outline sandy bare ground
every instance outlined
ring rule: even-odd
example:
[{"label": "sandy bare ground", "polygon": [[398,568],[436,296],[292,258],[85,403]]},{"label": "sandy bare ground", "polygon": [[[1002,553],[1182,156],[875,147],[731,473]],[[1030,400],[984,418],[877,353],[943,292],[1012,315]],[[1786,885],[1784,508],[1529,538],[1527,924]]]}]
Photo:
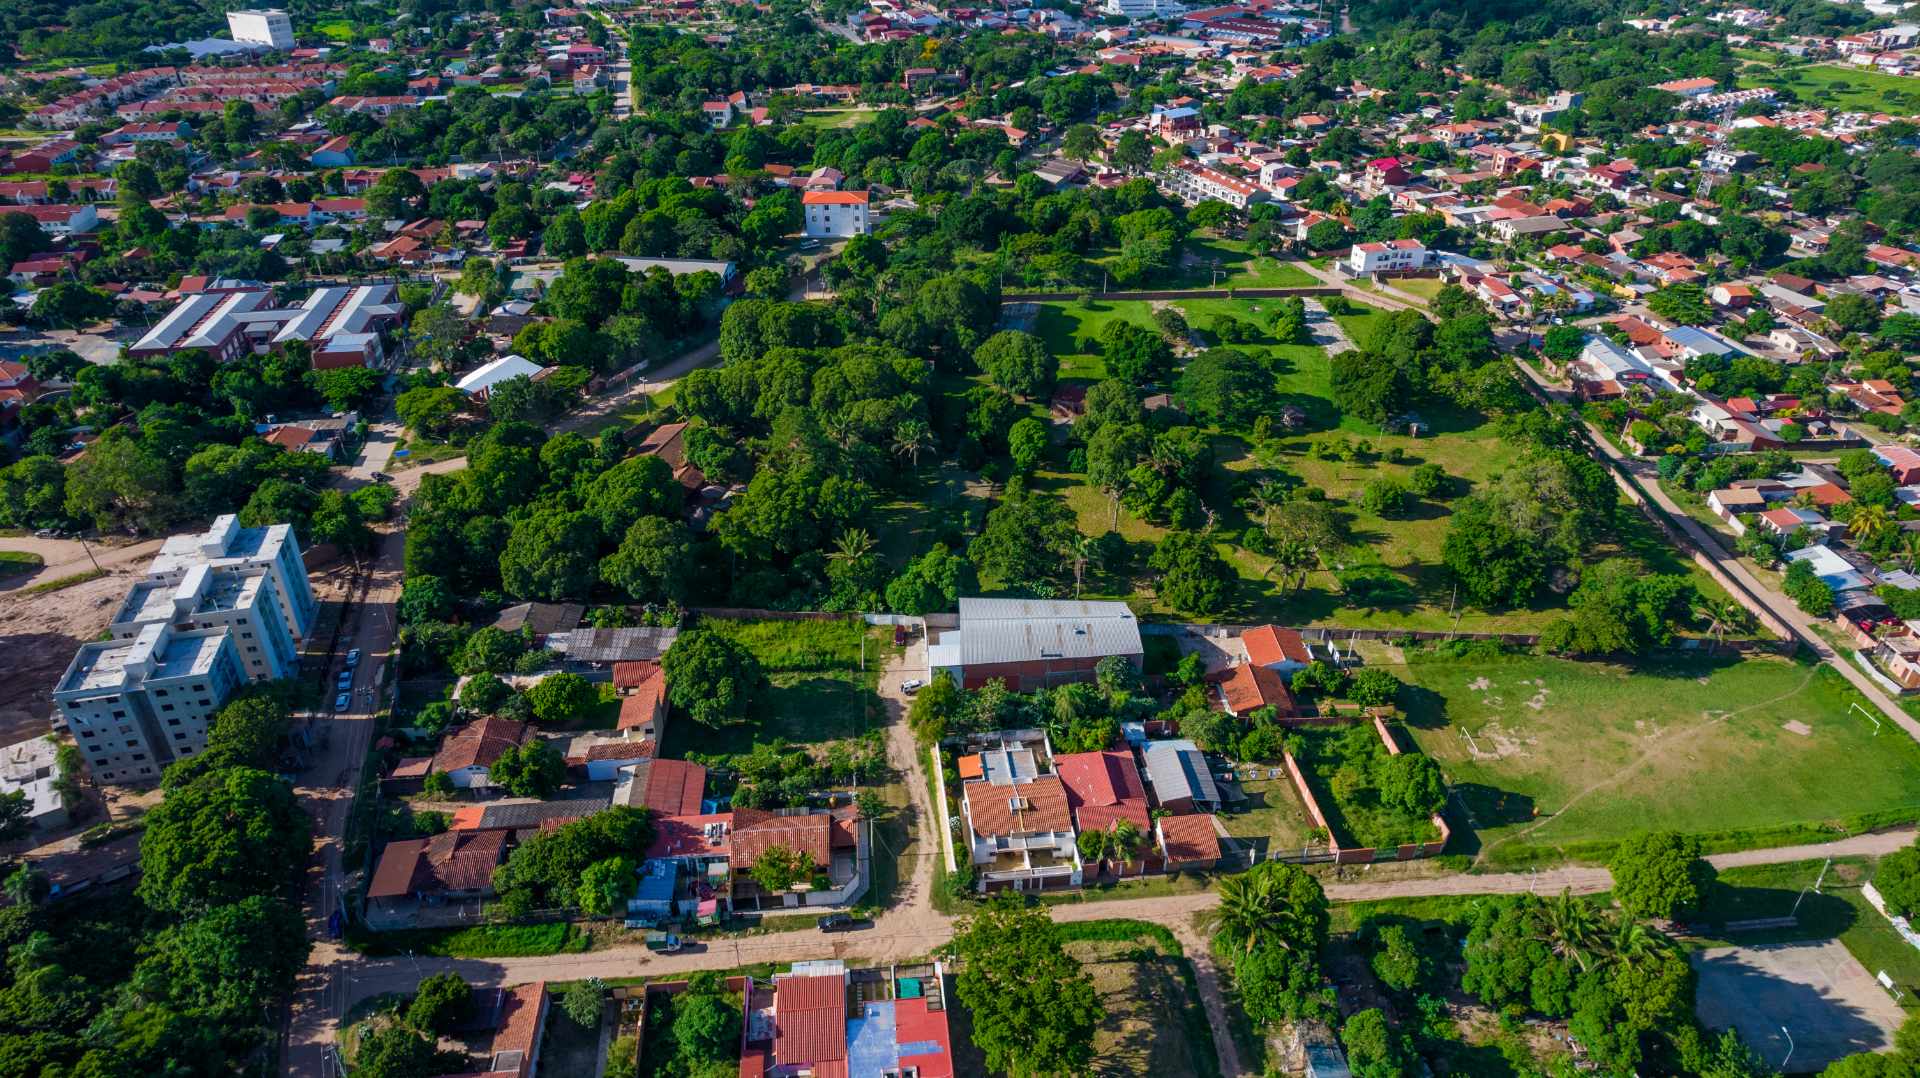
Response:
[{"label": "sandy bare ground", "polygon": [[0,666],[6,673],[0,680],[0,744],[10,744],[48,732],[52,690],[80,644],[97,638],[105,631],[116,604],[121,600],[131,579],[131,571],[123,568],[104,577],[43,595],[0,595]]}]

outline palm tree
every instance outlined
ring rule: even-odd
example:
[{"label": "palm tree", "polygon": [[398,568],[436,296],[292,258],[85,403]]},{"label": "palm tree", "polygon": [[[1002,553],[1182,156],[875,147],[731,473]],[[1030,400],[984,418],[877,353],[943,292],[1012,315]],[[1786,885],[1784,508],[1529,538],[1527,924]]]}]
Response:
[{"label": "palm tree", "polygon": [[1139,827],[1129,820],[1122,819],[1114,822],[1109,835],[1108,843],[1111,854],[1115,859],[1123,863],[1130,863],[1135,860],[1146,841],[1146,837]]},{"label": "palm tree", "polygon": [[1279,873],[1260,869],[1279,862],[1268,862],[1252,871],[1228,876],[1220,882],[1218,905],[1208,912],[1207,920],[1216,933],[1241,944],[1248,954],[1266,942],[1290,949],[1292,940],[1305,937],[1304,926],[1300,924],[1300,912],[1279,884]]},{"label": "palm tree", "polygon": [[1071,542],[1071,562],[1075,583],[1075,599],[1080,597],[1085,571],[1093,556],[1096,539],[1082,532],[1076,532]]},{"label": "palm tree", "polygon": [[1604,963],[1631,966],[1665,956],[1673,946],[1668,937],[1648,927],[1645,923],[1622,915],[1613,920],[1611,933],[1604,946],[1603,959]]},{"label": "palm tree", "polygon": [[844,530],[835,541],[833,550],[827,554],[827,560],[845,565],[856,563],[872,554],[875,544],[873,538],[866,530],[856,528]]},{"label": "palm tree", "polygon": [[1539,910],[1536,938],[1547,944],[1554,954],[1577,963],[1584,973],[1590,968],[1589,955],[1598,936],[1599,923],[1591,904],[1572,896],[1570,889],[1563,889],[1560,895],[1544,900]]},{"label": "palm tree", "polygon": [[1747,610],[1736,601],[1728,599],[1722,601],[1704,600],[1697,614],[1709,620],[1708,632],[1715,640],[1716,650],[1723,643],[1726,632],[1730,630],[1743,631],[1750,625],[1750,616]]},{"label": "palm tree", "polygon": [[1307,575],[1317,562],[1313,551],[1305,544],[1291,539],[1276,544],[1273,555],[1274,560],[1269,572],[1279,571],[1281,587],[1289,593],[1303,585]]},{"label": "palm tree", "polygon": [[895,454],[905,456],[913,467],[917,468],[919,456],[933,445],[933,441],[931,431],[927,423],[918,419],[910,419],[904,421],[896,428],[892,447]]},{"label": "palm tree", "polygon": [[1920,532],[1908,531],[1903,530],[1900,540],[1900,551],[1909,573],[1914,570],[1917,558],[1920,558]]},{"label": "palm tree", "polygon": [[1849,527],[1849,535],[1863,547],[1873,547],[1896,526],[1884,506],[1867,504],[1856,506]]}]

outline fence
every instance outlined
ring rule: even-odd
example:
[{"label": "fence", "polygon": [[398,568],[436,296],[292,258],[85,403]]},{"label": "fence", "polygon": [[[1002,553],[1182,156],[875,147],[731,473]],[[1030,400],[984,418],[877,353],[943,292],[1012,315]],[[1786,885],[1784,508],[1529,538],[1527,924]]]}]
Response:
[{"label": "fence", "polygon": [[[1402,844],[1387,851],[1372,847],[1342,847],[1327,820],[1302,770],[1291,752],[1283,752],[1283,761],[1311,822],[1328,835],[1328,855],[1320,860],[1330,860],[1338,864],[1364,864],[1388,860],[1410,860],[1435,856],[1442,852],[1451,836],[1451,829],[1437,812],[1429,819],[1439,832],[1440,838],[1423,843]],[[1381,718],[1375,714],[1370,720],[1390,755],[1400,755],[1402,750]]]},{"label": "fence", "polygon": [[[1515,647],[1535,647],[1542,638],[1537,634],[1491,633],[1431,630],[1343,628],[1334,627],[1302,627],[1294,630],[1308,643],[1324,644],[1362,640],[1394,643],[1409,642],[1482,641]],[[1681,637],[1663,651],[1683,652],[1722,651],[1742,653],[1791,654],[1795,646],[1789,641],[1743,639],[1719,642],[1699,637]],[[1233,624],[1186,625],[1175,623],[1157,623],[1141,625],[1142,633],[1148,635],[1174,635],[1197,632],[1209,636],[1235,636],[1262,626]]]}]

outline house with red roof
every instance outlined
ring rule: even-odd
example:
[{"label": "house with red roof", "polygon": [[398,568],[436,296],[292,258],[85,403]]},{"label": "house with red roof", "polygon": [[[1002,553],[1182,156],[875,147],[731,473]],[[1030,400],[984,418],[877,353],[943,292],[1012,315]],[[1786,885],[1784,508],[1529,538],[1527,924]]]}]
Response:
[{"label": "house with red roof", "polygon": [[1266,624],[1243,632],[1239,638],[1246,650],[1249,663],[1268,668],[1285,677],[1309,664],[1314,658],[1310,647],[1296,630]]},{"label": "house with red roof", "polygon": [[1270,667],[1248,663],[1235,666],[1217,676],[1217,686],[1220,706],[1228,715],[1243,716],[1263,707],[1273,707],[1277,718],[1294,714],[1295,706],[1285,678]]},{"label": "house with red roof", "polygon": [[1149,829],[1149,805],[1144,783],[1130,751],[1105,750],[1096,752],[1062,754],[1054,758],[1055,769],[1065,790],[1068,810],[1077,831],[1108,830],[1123,819],[1132,824],[1144,835]]},{"label": "house with red roof", "polygon": [[838,959],[799,963],[767,980],[748,979],[744,993],[745,1016],[738,1078],[809,1075],[819,1078],[953,1078],[955,1072],[944,990],[946,971],[940,962],[850,970]]}]

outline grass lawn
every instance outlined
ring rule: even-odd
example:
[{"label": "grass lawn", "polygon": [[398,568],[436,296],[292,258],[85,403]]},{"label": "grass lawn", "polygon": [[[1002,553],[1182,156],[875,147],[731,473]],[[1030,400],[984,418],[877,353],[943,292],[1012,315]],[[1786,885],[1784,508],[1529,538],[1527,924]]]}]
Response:
[{"label": "grass lawn", "polygon": [[315,30],[333,41],[344,42],[350,41],[354,35],[351,24],[342,18],[314,25]]},{"label": "grass lawn", "polygon": [[390,469],[395,471],[465,456],[464,448],[449,443],[403,439],[397,442]]},{"label": "grass lawn", "polygon": [[[1860,886],[1872,877],[1872,859],[1836,858],[1829,867],[1824,860],[1730,869],[1720,875],[1700,918],[1713,938],[1706,945],[1729,943],[1744,945],[1837,938],[1870,973],[1886,972],[1905,993],[1902,1004],[1912,1010],[1917,1004],[1913,992],[1920,984],[1920,950],[1909,945],[1866,900]],[[1724,922],[1785,916],[1792,912],[1799,923],[1790,929],[1725,933]],[[1818,895],[1809,890],[1817,879],[1822,883]]]},{"label": "grass lawn", "polygon": [[839,109],[812,109],[803,111],[798,122],[804,126],[816,128],[851,128],[870,121],[877,114],[877,110],[866,108],[841,108]]},{"label": "grass lawn", "polygon": [[1256,254],[1245,241],[1215,236],[1209,232],[1200,232],[1189,238],[1175,273],[1157,286],[1169,288],[1292,287],[1313,287],[1321,283],[1293,261]]},{"label": "grass lawn", "polygon": [[1866,69],[1826,64],[1815,64],[1801,67],[1746,68],[1739,75],[1738,86],[1743,89],[1765,86],[1791,90],[1801,100],[1817,106],[1849,110],[1907,113],[1920,101],[1920,80]]},{"label": "grass lawn", "polygon": [[1105,1007],[1106,1016],[1094,1035],[1092,1075],[1149,1077],[1167,1075],[1218,1076],[1219,1067],[1210,1029],[1195,988],[1190,963],[1156,934],[1145,932],[1133,939],[1076,939],[1066,944],[1066,951],[1083,963]]},{"label": "grass lawn", "polygon": [[31,552],[8,550],[0,550],[0,579],[32,573],[44,567],[44,557]]},{"label": "grass lawn", "polygon": [[1858,697],[1831,669],[1779,659],[1675,658],[1634,667],[1527,656],[1451,658],[1416,651],[1405,666],[1386,666],[1414,686],[1407,699],[1408,728],[1420,747],[1440,763],[1475,832],[1479,859],[1492,865],[1522,865],[1539,860],[1603,859],[1614,842],[1642,830],[1673,829],[1702,835],[1712,849],[1810,842],[1875,825],[1920,819],[1920,746],[1890,728],[1876,737],[1872,723],[1849,707]]},{"label": "grass lawn", "polygon": [[23,589],[19,594],[25,596],[45,594],[92,581],[108,575],[108,570],[101,568],[93,568],[52,580],[34,584]]},{"label": "grass lawn", "polygon": [[1335,320],[1343,329],[1356,347],[1364,347],[1376,324],[1384,319],[1388,311],[1355,301],[1349,300],[1347,304],[1346,313],[1334,314]]},{"label": "grass lawn", "polygon": [[1106,326],[1113,321],[1125,321],[1150,329],[1155,328],[1151,318],[1152,305],[1146,301],[1093,301],[1083,306],[1076,302],[1052,302],[1040,304],[1038,317],[1031,331],[1041,338],[1047,347],[1060,361],[1059,379],[1063,381],[1098,381],[1106,377],[1106,368],[1099,354],[1099,339]]},{"label": "grass lawn", "polygon": [[408,953],[453,958],[477,958],[531,956],[584,952],[590,945],[590,937],[569,922],[535,924],[502,924],[443,929],[418,929],[379,933],[349,934],[349,944],[362,954],[373,957],[390,956]]},{"label": "grass lawn", "polygon": [[1271,850],[1299,849],[1307,845],[1312,825],[1291,780],[1282,778],[1240,783],[1240,787],[1250,799],[1247,809],[1219,813],[1218,818],[1232,837],[1264,854]]},{"label": "grass lawn", "polygon": [[1430,303],[1446,283],[1438,278],[1405,278],[1403,279],[1389,279],[1387,285],[1390,290],[1401,293],[1425,303]]}]

